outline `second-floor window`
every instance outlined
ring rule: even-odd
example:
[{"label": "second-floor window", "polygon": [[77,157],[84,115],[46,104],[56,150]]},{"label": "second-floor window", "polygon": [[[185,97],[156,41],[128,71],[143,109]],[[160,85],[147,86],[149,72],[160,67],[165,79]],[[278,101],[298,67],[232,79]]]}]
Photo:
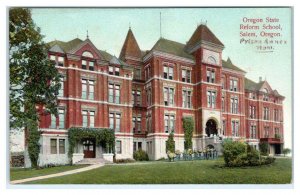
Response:
[{"label": "second-floor window", "polygon": [[120,74],[120,68],[115,66],[110,65],[109,68],[109,73],[110,75],[114,75],[119,76]]},{"label": "second-floor window", "polygon": [[182,93],[182,106],[185,108],[191,108],[191,91],[185,90],[183,90]]},{"label": "second-floor window", "polygon": [[148,133],[151,133],[152,131],[152,118],[151,114],[148,114],[146,118],[146,128]]},{"label": "second-floor window", "polygon": [[174,132],[175,122],[175,116],[170,114],[165,114],[164,119],[164,125],[165,133],[169,133]]},{"label": "second-floor window", "polygon": [[230,79],[230,91],[236,91],[234,92],[238,91],[238,80],[236,79]]},{"label": "second-floor window", "polygon": [[264,128],[264,136],[265,138],[269,138],[270,131],[269,133],[270,130],[270,127],[266,126]]},{"label": "second-floor window", "polygon": [[279,121],[279,114],[278,109],[274,109],[274,121]]},{"label": "second-floor window", "polygon": [[95,122],[95,111],[93,111],[83,110],[82,113],[82,126],[85,127],[89,127],[93,128],[95,125],[94,126]]},{"label": "second-floor window", "polygon": [[163,66],[164,74],[164,78],[167,79],[173,80],[174,72],[173,71],[173,67],[165,65]]},{"label": "second-floor window", "polygon": [[165,106],[173,106],[174,104],[174,89],[172,88],[164,87],[164,102]]},{"label": "second-floor window", "polygon": [[60,79],[60,88],[58,94],[59,97],[63,97],[64,95],[64,79],[62,76]]},{"label": "second-floor window", "polygon": [[112,129],[116,132],[120,132],[121,118],[121,114],[119,113],[110,113],[109,116],[109,125],[110,129]]},{"label": "second-floor window", "polygon": [[92,80],[82,79],[82,99],[87,99],[94,100],[94,81]]},{"label": "second-floor window", "polygon": [[207,69],[206,73],[207,73],[206,77],[207,75],[207,82],[210,83],[215,83],[215,70],[213,69]]},{"label": "second-floor window", "polygon": [[255,116],[256,114],[256,107],[255,106],[251,106],[250,104],[249,109],[249,117],[253,119],[257,116]]},{"label": "second-floor window", "polygon": [[182,82],[192,83],[191,82],[191,72],[192,71],[183,69],[182,72]]},{"label": "second-floor window", "polygon": [[59,127],[60,129],[64,129],[65,127],[65,110],[64,109],[60,109],[58,110],[59,114],[58,112],[59,116]]},{"label": "second-floor window", "polygon": [[116,84],[111,84],[110,82],[109,87],[109,102],[111,103],[115,103],[120,104],[120,85]]},{"label": "second-floor window", "polygon": [[210,108],[215,108],[216,106],[216,91],[207,91],[207,107]]},{"label": "second-floor window", "polygon": [[151,106],[152,104],[152,94],[151,87],[150,87],[146,89],[147,99],[147,106]]},{"label": "second-floor window", "polygon": [[231,97],[231,113],[236,114],[238,114],[238,98],[236,97]]},{"label": "second-floor window", "polygon": [[136,133],[140,133],[141,131],[141,117],[133,117],[132,121],[133,123],[133,132]]},{"label": "second-floor window", "polygon": [[256,126],[255,125],[251,125],[250,128],[250,138],[252,139],[256,139]]},{"label": "second-floor window", "polygon": [[266,120],[270,120],[269,112],[269,108],[268,107],[264,107],[263,110],[263,119]]},{"label": "second-floor window", "polygon": [[132,90],[132,104],[136,106],[141,106],[141,91],[137,90]]}]

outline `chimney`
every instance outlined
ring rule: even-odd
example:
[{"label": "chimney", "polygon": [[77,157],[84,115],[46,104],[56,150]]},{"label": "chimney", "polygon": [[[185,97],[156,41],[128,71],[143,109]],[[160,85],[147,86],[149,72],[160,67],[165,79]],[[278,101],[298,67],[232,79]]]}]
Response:
[{"label": "chimney", "polygon": [[262,77],[260,76],[259,78],[259,82],[262,82]]}]

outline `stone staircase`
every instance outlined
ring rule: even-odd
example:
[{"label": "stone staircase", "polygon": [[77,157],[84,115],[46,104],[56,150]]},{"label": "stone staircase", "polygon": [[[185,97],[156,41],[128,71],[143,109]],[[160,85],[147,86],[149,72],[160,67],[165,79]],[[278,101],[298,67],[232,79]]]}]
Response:
[{"label": "stone staircase", "polygon": [[84,159],[74,164],[81,165],[90,165],[101,164],[105,164],[110,163],[106,161],[102,158],[84,158]]}]

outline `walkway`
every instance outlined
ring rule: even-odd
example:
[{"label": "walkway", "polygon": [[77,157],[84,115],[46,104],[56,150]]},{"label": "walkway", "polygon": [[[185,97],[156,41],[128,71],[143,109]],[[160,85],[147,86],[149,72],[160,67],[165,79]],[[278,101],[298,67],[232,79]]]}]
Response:
[{"label": "walkway", "polygon": [[63,172],[54,174],[47,175],[35,177],[23,179],[11,181],[10,183],[13,184],[17,184],[29,182],[37,180],[46,179],[56,177],[68,175],[82,172],[87,171],[98,168],[104,166],[104,164],[95,164],[97,165],[93,165],[86,167],[77,169]]}]

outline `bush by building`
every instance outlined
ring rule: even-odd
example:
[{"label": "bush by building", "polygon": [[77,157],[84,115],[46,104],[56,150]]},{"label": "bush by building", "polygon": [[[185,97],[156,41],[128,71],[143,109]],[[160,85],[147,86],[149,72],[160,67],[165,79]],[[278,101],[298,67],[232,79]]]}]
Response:
[{"label": "bush by building", "polygon": [[136,151],[135,151],[133,155],[134,159],[137,161],[148,161],[149,159],[148,154],[144,151],[140,149]]}]

